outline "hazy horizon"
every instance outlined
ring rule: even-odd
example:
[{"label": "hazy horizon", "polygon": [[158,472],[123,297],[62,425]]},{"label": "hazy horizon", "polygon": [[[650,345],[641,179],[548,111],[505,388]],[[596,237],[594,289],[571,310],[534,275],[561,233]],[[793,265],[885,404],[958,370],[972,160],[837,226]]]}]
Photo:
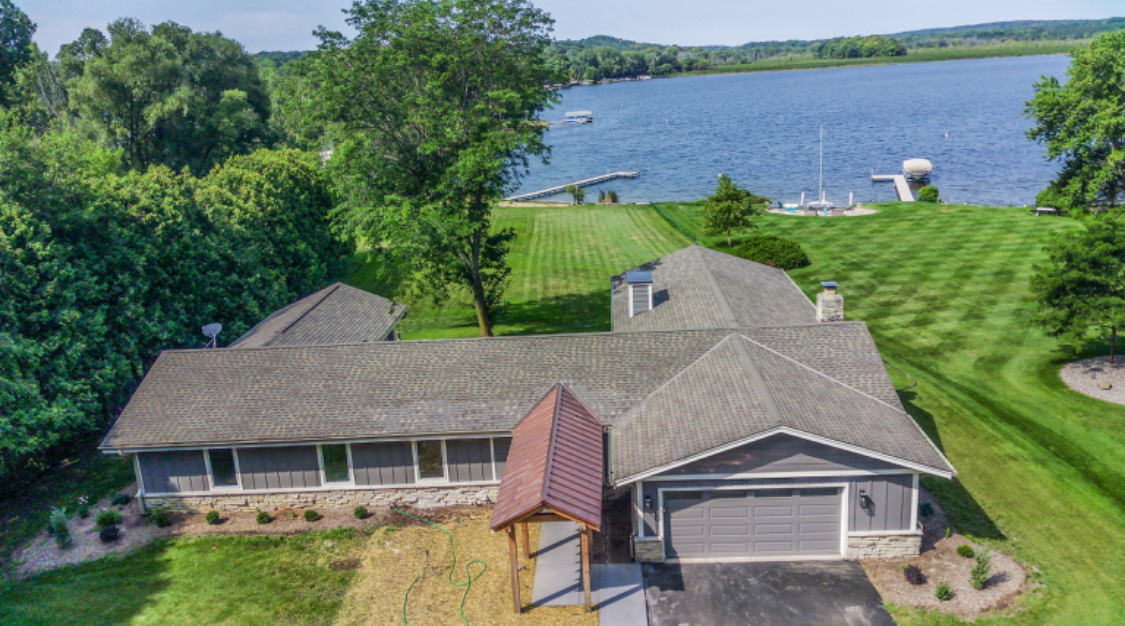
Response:
[{"label": "hazy horizon", "polygon": [[[749,5],[731,0],[702,0],[689,4],[667,0],[542,0],[532,3],[550,13],[556,20],[554,36],[559,39],[580,39],[600,34],[655,44],[691,46],[725,45],[736,46],[755,41],[823,39],[840,36],[883,34],[1005,21],[1100,19],[1125,15],[1121,2],[1104,0],[996,0],[985,4],[975,0],[947,0],[936,12],[904,12],[900,1],[872,0],[859,7],[826,0],[809,0],[805,2]],[[133,17],[151,25],[171,20],[199,31],[218,31],[242,43],[249,52],[307,50],[317,46],[311,31],[319,25],[349,33],[342,10],[352,4],[347,0],[311,4],[294,0],[197,0],[185,3],[145,0],[39,0],[15,2],[39,26],[34,40],[54,57],[61,45],[75,40],[86,26],[104,30],[108,23],[121,17]]]}]

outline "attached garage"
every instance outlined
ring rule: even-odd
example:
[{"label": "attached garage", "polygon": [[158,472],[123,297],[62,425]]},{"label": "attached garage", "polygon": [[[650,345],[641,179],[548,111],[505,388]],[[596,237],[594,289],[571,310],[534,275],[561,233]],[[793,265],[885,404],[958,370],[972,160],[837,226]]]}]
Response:
[{"label": "attached garage", "polygon": [[822,488],[770,489],[661,490],[665,558],[730,560],[742,558],[811,557],[836,557],[842,553],[842,487]]}]

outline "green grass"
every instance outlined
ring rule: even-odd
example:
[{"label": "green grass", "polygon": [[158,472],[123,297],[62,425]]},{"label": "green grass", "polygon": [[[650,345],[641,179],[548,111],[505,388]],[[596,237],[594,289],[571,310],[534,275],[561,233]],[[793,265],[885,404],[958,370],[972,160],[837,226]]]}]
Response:
[{"label": "green grass", "polygon": [[[1041,241],[1052,232],[1078,226],[1072,219],[1032,217],[1026,209],[892,203],[880,205],[878,215],[852,218],[820,218],[770,215],[760,219],[761,231],[801,242],[813,264],[790,274],[813,297],[821,280],[837,280],[845,297],[847,317],[866,321],[885,359],[917,379],[920,385],[901,395],[909,411],[944,450],[960,472],[957,482],[929,481],[962,530],[1036,566],[1044,586],[1024,611],[1004,624],[1118,624],[1125,613],[1125,407],[1103,403],[1068,390],[1059,379],[1058,369],[1076,355],[1029,324],[1033,306],[1026,291],[1033,264],[1042,258]],[[661,209],[689,232],[698,230],[699,216],[696,206],[663,204]],[[905,624],[947,624],[952,620],[898,609],[895,616]],[[702,238],[705,244],[720,247],[721,237]]]},{"label": "green grass", "polygon": [[333,560],[351,556],[367,535],[349,530],[284,537],[207,537],[158,541],[122,558],[109,557],[83,565],[73,566],[0,587],[0,623],[7,625],[107,624],[326,625],[331,623],[356,575],[353,570],[337,571],[328,566]]},{"label": "green grass", "polygon": [[[495,215],[495,228],[515,227],[517,234],[509,260],[513,270],[507,292],[508,310],[495,321],[495,334],[521,334],[605,331],[610,329],[609,277],[688,245],[690,241],[646,206],[601,207],[589,205],[542,208],[498,208]],[[456,291],[439,307],[404,283],[401,271],[366,262],[364,255],[358,255],[348,284],[392,297],[409,305],[408,317],[399,327],[406,339],[478,336],[480,331],[467,292]]]},{"label": "green grass", "polygon": [[881,65],[892,65],[940,61],[1039,55],[1064,54],[1076,47],[1088,45],[1090,40],[1050,40],[1035,42],[1011,42],[973,46],[951,46],[944,48],[931,48],[911,49],[908,55],[899,57],[880,57],[853,59],[817,59],[810,54],[777,59],[766,59],[750,63],[714,66],[706,70],[679,73],[675,76],[740,73]]}]

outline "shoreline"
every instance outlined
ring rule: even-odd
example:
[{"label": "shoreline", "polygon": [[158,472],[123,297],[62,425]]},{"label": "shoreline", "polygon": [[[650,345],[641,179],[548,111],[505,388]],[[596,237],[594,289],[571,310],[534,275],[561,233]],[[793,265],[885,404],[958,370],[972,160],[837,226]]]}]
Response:
[{"label": "shoreline", "polygon": [[[1014,49],[1006,53],[1002,48],[989,49],[981,54],[917,54],[900,57],[874,57],[866,59],[832,59],[828,60],[806,59],[783,61],[765,61],[742,65],[722,66],[700,71],[682,72],[665,76],[654,76],[650,79],[661,79],[718,75],[792,71],[860,67],[868,67],[951,61],[956,61],[1055,55],[1065,54],[1075,47],[1088,44],[1088,40],[1078,40],[1073,45],[1043,46],[1043,50]],[[622,82],[638,82],[638,79],[609,79],[610,83],[577,84],[567,88],[597,86]],[[957,49],[964,51],[973,49]]]}]

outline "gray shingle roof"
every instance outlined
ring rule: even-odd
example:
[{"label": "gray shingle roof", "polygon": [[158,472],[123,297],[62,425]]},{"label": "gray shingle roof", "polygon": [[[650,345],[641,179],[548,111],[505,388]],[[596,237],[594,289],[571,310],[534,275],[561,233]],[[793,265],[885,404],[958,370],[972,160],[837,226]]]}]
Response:
[{"label": "gray shingle roof", "polygon": [[627,287],[624,273],[612,277],[613,309],[613,328],[616,332],[631,331],[718,328],[739,328],[811,323],[815,321],[815,307],[797,287],[784,271],[698,246],[691,246],[635,268],[629,271],[651,271],[653,280],[653,309],[628,318]]},{"label": "gray shingle roof", "polygon": [[241,348],[371,342],[385,340],[397,323],[406,313],[406,306],[368,292],[337,282],[275,312],[232,343],[229,347]]}]

